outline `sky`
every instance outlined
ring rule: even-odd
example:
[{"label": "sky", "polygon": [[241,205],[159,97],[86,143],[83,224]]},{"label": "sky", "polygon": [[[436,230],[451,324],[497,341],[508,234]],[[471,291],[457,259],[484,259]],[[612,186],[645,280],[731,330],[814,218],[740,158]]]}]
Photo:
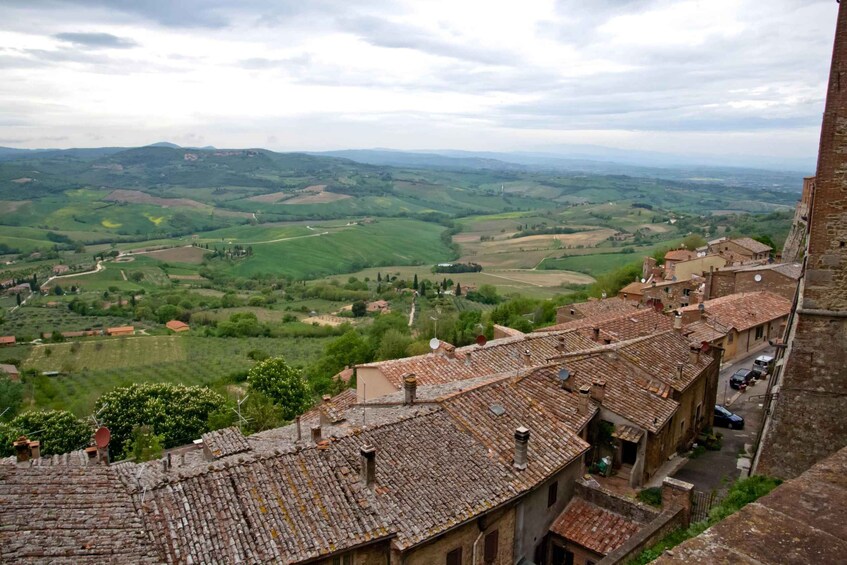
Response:
[{"label": "sky", "polygon": [[777,159],[816,156],[838,3],[834,0],[418,0],[0,0],[0,145],[25,148],[131,146],[167,141],[189,146],[260,147],[282,151],[363,148],[543,151],[579,144],[682,154],[770,156]]}]

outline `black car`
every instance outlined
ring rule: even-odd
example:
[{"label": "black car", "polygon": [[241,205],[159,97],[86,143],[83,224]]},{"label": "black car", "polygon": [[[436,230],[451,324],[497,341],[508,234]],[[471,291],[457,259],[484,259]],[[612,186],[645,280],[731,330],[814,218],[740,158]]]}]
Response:
[{"label": "black car", "polygon": [[755,375],[751,369],[739,369],[730,377],[729,384],[731,388],[735,389],[739,389],[742,384],[747,385],[751,383],[755,377]]},{"label": "black car", "polygon": [[714,425],[719,426],[726,427],[730,429],[743,429],[744,425],[744,420],[742,417],[732,413],[724,407],[720,405],[715,405],[714,412]]}]

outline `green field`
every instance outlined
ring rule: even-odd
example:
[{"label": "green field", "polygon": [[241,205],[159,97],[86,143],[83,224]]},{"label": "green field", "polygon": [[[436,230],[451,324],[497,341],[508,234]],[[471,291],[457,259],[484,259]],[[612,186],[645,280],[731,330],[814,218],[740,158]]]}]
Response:
[{"label": "green field", "polygon": [[211,338],[179,335],[170,336],[128,337],[90,340],[71,343],[52,344],[33,347],[22,368],[43,371],[57,370],[65,374],[57,377],[38,376],[30,381],[33,405],[42,408],[57,408],[68,409],[80,416],[87,415],[100,395],[116,387],[138,382],[167,382],[191,385],[212,385],[231,374],[249,369],[254,363],[246,354],[256,348],[272,355],[283,355],[292,365],[306,365],[321,353],[327,338]]}]

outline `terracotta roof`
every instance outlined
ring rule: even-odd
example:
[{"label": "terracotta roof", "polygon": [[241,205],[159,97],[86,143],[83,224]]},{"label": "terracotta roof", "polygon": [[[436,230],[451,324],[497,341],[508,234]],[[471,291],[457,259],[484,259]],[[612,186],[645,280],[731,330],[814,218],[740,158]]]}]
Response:
[{"label": "terracotta roof", "polygon": [[529,334],[519,337],[509,337],[490,341],[483,347],[473,345],[456,348],[442,342],[439,352],[394,360],[365,364],[360,367],[377,367],[386,379],[399,389],[402,385],[403,376],[409,373],[415,373],[419,386],[450,382],[519,369],[526,365],[522,354],[528,349],[530,353],[530,362],[536,366],[544,364],[547,360],[560,354],[556,348],[560,336],[564,338],[565,348],[570,351],[585,349],[596,345],[588,339],[573,332],[563,332],[559,333],[544,332]]},{"label": "terracotta roof", "polygon": [[643,524],[577,497],[572,500],[565,509],[556,519],[549,530],[594,552],[605,556],[624,544],[627,540],[640,530]]},{"label": "terracotta roof", "polygon": [[763,265],[743,265],[721,269],[722,271],[731,270],[739,272],[774,271],[794,280],[798,280],[802,274],[802,263],[774,263]]},{"label": "terracotta roof", "polygon": [[639,281],[635,281],[625,286],[619,291],[619,295],[621,294],[634,295],[639,295],[639,296],[643,294],[643,289],[648,285]]},{"label": "terracotta roof", "polygon": [[573,304],[560,307],[560,309],[572,309],[584,317],[591,317],[599,314],[636,308],[631,302],[616,296],[600,300],[590,300],[586,302]]},{"label": "terracotta roof", "polygon": [[107,329],[107,333],[124,332],[133,332],[135,327],[131,326],[121,326],[119,327],[112,327]]},{"label": "terracotta roof", "polygon": [[[773,293],[765,292],[753,292],[733,294],[702,302],[707,318],[715,321],[724,326],[735,328],[738,331],[743,331],[758,325],[787,316],[790,312],[792,304],[789,300]],[[683,312],[692,312],[698,310],[700,304],[695,304],[679,309]]]},{"label": "terracotta roof", "polygon": [[14,375],[19,375],[19,372],[16,366],[11,364],[0,364],[0,373],[5,373],[9,375],[16,374]]},{"label": "terracotta roof", "polygon": [[583,318],[544,328],[538,331],[559,331],[576,330],[589,339],[593,339],[595,328],[599,329],[601,341],[608,339],[612,341],[622,341],[667,330],[672,327],[672,319],[650,308],[643,307],[612,311],[598,314],[588,318]]},{"label": "terracotta roof", "polygon": [[729,240],[737,245],[757,254],[767,252],[773,249],[767,245],[748,237]]},{"label": "terracotta roof", "polygon": [[815,465],[798,477],[783,484],[764,497],[752,503],[700,534],[659,557],[654,563],[662,564],[689,563],[754,563],[764,565],[780,565],[786,563],[803,563],[842,564],[847,552],[847,447]]},{"label": "terracotta roof", "polygon": [[100,563],[162,563],[147,535],[131,498],[118,479],[115,470],[109,467],[86,468],[77,466],[33,466],[19,467],[13,463],[0,465],[0,559],[5,563],[19,562]]},{"label": "terracotta roof", "polygon": [[182,331],[190,329],[189,325],[181,321],[177,320],[171,320],[166,323],[167,328],[173,331]]},{"label": "terracotta roof", "polygon": [[704,371],[713,363],[718,362],[709,354],[700,354],[695,363],[691,363],[689,352],[692,344],[690,339],[675,331],[668,331],[622,345],[618,350],[619,354],[651,377],[660,381],[679,391],[684,391]]},{"label": "terracotta roof", "polygon": [[684,334],[692,343],[697,342],[701,343],[706,342],[710,343],[716,340],[721,339],[726,335],[728,329],[722,326],[718,326],[706,320],[699,320],[685,326],[684,330]]},{"label": "terracotta roof", "polygon": [[216,459],[250,450],[250,446],[238,428],[230,427],[203,434],[201,435],[205,449]]},{"label": "terracotta roof", "polygon": [[16,343],[16,339],[15,336],[0,336],[0,344],[12,344]]},{"label": "terracotta roof", "polygon": [[676,250],[672,250],[667,252],[663,258],[667,261],[685,261],[693,259],[697,256],[696,252],[684,249],[680,249]]}]

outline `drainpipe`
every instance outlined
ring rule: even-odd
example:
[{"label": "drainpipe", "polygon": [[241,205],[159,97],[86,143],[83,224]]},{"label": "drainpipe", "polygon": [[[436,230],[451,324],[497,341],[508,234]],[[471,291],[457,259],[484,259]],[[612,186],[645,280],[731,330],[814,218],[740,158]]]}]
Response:
[{"label": "drainpipe", "polygon": [[476,565],[477,559],[477,546],[484,533],[484,531],[480,531],[480,532],[473,544],[472,549],[472,558],[471,565]]}]

